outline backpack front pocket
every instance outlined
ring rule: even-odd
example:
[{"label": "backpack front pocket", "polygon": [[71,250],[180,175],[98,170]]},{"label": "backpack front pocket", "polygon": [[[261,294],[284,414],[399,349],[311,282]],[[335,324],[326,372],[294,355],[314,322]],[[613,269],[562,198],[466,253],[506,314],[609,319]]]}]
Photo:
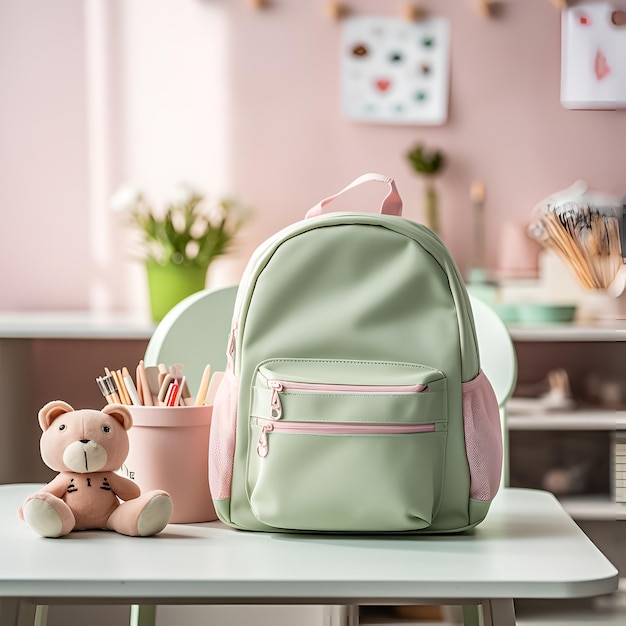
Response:
[{"label": "backpack front pocket", "polygon": [[253,514],[263,523],[280,529],[359,532],[378,531],[409,531],[428,527],[440,502],[447,425],[445,379],[441,372],[424,366],[400,363],[323,360],[272,360],[258,367],[252,394],[247,475],[248,496]]}]

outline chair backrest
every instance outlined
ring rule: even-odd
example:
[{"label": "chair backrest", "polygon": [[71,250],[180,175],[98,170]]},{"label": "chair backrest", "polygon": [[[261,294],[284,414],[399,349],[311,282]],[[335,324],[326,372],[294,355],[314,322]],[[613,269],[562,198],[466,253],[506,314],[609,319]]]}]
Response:
[{"label": "chair backrest", "polygon": [[224,371],[226,367],[226,352],[237,290],[236,285],[213,290],[203,290],[186,298],[171,309],[157,326],[146,349],[144,360],[146,365],[150,365],[182,363],[189,387],[194,395],[199,386],[204,369],[207,363],[211,364],[212,371]]},{"label": "chair backrest", "polygon": [[493,309],[487,304],[470,293],[470,299],[473,311],[480,353],[481,366],[491,383],[497,398],[500,407],[504,407],[514,390],[517,378],[517,360],[514,346],[506,325]]},{"label": "chair backrest", "polygon": [[502,320],[492,308],[486,303],[470,293],[470,299],[473,311],[480,356],[481,367],[491,382],[499,404],[502,426],[504,455],[503,470],[503,485],[508,485],[508,432],[506,422],[506,403],[513,393],[517,380],[517,359],[513,342],[506,326]]}]

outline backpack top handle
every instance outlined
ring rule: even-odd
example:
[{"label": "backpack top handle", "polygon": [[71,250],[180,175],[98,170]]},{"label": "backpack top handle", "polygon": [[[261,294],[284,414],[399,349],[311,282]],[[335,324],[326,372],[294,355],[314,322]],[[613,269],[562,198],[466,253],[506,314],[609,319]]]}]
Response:
[{"label": "backpack top handle", "polygon": [[306,214],[306,219],[322,215],[324,207],[336,198],[342,195],[349,190],[366,182],[382,182],[388,184],[390,188],[389,192],[382,202],[380,213],[387,215],[402,216],[402,201],[396,187],[395,181],[390,177],[375,173],[367,173],[357,178],[336,194],[330,196],[322,200],[309,210]]}]

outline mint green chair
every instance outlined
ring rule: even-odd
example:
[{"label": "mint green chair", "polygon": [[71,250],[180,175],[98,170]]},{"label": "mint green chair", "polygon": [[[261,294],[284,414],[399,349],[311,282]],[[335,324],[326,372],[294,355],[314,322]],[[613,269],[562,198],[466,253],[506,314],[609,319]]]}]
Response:
[{"label": "mint green chair", "polygon": [[503,474],[502,487],[509,486],[508,439],[506,419],[506,405],[513,393],[517,382],[517,359],[513,342],[506,326],[502,320],[490,306],[470,293],[470,299],[473,311],[478,340],[482,368],[492,384],[499,405],[503,435]]},{"label": "mint green chair", "polygon": [[171,364],[180,363],[184,364],[184,371],[191,391],[198,388],[206,364],[210,363],[213,371],[224,371],[226,366],[226,348],[234,309],[237,287],[231,286],[212,290],[203,290],[186,298],[171,309],[161,321],[154,331],[147,347],[144,358],[145,365]]}]

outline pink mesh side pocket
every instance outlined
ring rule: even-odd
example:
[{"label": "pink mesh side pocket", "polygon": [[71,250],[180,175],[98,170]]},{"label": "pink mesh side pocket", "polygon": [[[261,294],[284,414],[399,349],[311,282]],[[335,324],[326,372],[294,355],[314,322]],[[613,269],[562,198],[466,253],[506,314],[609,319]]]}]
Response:
[{"label": "pink mesh side pocket", "polygon": [[470,497],[477,500],[490,501],[497,493],[500,483],[503,457],[502,438],[499,409],[496,397],[489,381],[481,370],[476,378],[471,381],[462,384],[462,395],[465,443],[470,472]]},{"label": "pink mesh side pocket", "polygon": [[209,484],[213,499],[230,499],[233,469],[237,415],[239,381],[229,367],[225,373],[214,400],[209,446]]}]

